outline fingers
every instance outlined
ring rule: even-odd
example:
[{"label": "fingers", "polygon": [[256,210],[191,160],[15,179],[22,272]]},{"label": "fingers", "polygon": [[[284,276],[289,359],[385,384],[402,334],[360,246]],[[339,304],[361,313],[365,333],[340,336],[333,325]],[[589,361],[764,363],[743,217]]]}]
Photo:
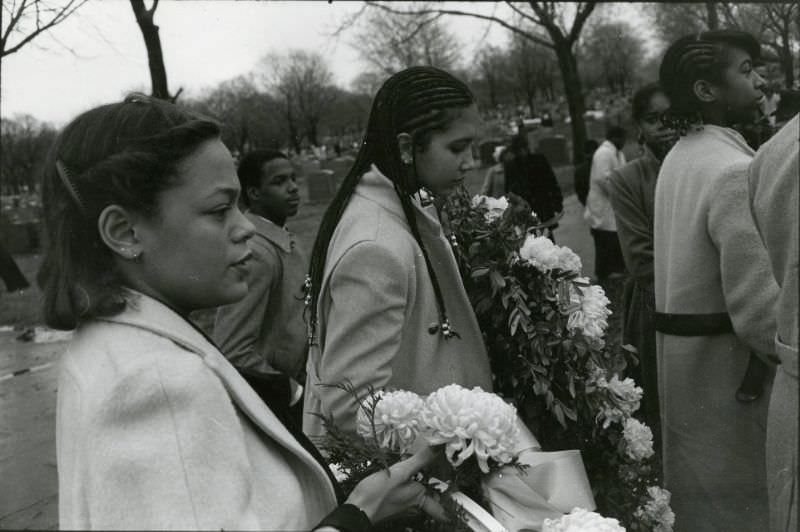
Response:
[{"label": "fingers", "polygon": [[449,521],[444,509],[437,500],[430,496],[424,491],[423,492],[417,506],[420,510],[439,521]]},{"label": "fingers", "polygon": [[417,452],[409,458],[391,466],[390,469],[392,476],[397,475],[399,482],[404,482],[410,478],[435,459],[436,455],[432,447],[425,447]]}]

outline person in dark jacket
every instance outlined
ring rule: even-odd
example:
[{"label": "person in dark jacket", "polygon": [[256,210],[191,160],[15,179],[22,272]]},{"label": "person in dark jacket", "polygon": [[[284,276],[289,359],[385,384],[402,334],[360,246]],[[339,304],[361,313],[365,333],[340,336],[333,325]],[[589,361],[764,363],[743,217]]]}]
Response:
[{"label": "person in dark jacket", "polygon": [[506,184],[506,191],[516,194],[527,201],[542,223],[553,223],[548,229],[548,236],[553,240],[552,230],[557,227],[556,221],[563,210],[563,198],[554,173],[546,157],[539,153],[531,153],[526,139],[515,137],[511,144],[511,149],[515,156],[514,160],[505,166]]},{"label": "person in dark jacket", "polygon": [[574,175],[574,184],[575,192],[580,203],[585,206],[589,190],[590,180],[591,164],[594,153],[599,146],[598,142],[593,139],[588,139],[584,144],[583,154],[584,156],[583,162],[575,166]]}]

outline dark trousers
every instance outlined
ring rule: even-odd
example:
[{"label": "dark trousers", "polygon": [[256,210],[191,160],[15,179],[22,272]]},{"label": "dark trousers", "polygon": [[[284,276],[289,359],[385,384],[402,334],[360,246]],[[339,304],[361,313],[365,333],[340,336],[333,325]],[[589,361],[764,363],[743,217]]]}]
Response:
[{"label": "dark trousers", "polygon": [[593,237],[595,246],[595,274],[598,279],[603,279],[612,274],[624,274],[626,270],[618,236],[616,231],[611,231],[596,229],[591,229],[591,233]]},{"label": "dark trousers", "polygon": [[8,292],[11,292],[27,288],[30,285],[17,265],[12,256],[0,242],[0,276],[5,284]]}]

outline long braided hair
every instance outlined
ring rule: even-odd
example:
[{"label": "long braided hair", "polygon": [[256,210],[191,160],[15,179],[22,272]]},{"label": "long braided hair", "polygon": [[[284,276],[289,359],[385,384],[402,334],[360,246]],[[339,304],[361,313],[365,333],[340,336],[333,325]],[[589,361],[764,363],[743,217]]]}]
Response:
[{"label": "long braided hair", "polygon": [[702,124],[701,105],[694,93],[695,81],[702,80],[719,83],[728,64],[729,52],[732,47],[741,49],[749,53],[754,60],[760,56],[760,46],[755,37],[746,32],[729,29],[702,32],[680,38],[671,45],[666,52],[660,66],[659,81],[670,101],[670,108],[664,116],[665,125],[675,130],[681,135],[685,135],[691,126]]},{"label": "long braided hair", "polygon": [[362,176],[374,164],[382,174],[392,181],[414,239],[421,249],[433,287],[441,322],[441,332],[447,338],[458,334],[450,329],[441,289],[418,229],[411,197],[420,188],[413,165],[403,164],[397,138],[401,132],[411,135],[414,152],[426,148],[434,132],[444,130],[467,108],[475,103],[474,95],[465,84],[447,72],[431,67],[416,66],[401,71],[388,78],[377,92],[370,112],[365,136],[356,159],[324,215],[313,247],[306,287],[307,318],[309,325],[309,343],[314,341],[318,303],[329,245],[333,234]]}]

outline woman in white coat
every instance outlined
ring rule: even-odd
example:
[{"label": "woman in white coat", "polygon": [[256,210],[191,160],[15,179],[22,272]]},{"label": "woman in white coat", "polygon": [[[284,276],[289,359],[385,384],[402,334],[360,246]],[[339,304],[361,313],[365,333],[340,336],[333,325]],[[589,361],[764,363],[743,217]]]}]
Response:
[{"label": "woman in white coat", "polygon": [[477,321],[466,294],[451,246],[455,244],[446,236],[433,203],[420,201],[419,190],[442,197],[461,184],[467,171],[473,167],[472,144],[478,133],[480,118],[470,90],[452,75],[431,67],[412,67],[389,77],[377,93],[371,110],[364,142],[356,160],[324,216],[312,253],[310,275],[310,310],[312,341],[308,362],[304,430],[311,438],[325,433],[318,414],[329,417],[346,430],[354,430],[358,401],[334,385],[349,382],[362,394],[370,387],[405,389],[424,395],[451,383],[492,391],[492,382],[488,358]]},{"label": "woman in white coat", "polygon": [[276,530],[365,530],[371,522],[415,504],[431,508],[422,486],[407,479],[433,456],[428,449],[397,465],[392,475],[380,472],[359,483],[344,505],[338,507],[334,483],[308,442],[289,432],[201,331],[187,321],[189,311],[233,302],[247,293],[248,241],[254,229],[237,208],[239,186],[232,157],[221,141],[217,124],[166,102],[135,95],[122,103],[100,106],[81,115],[65,128],[50,151],[42,184],[47,246],[39,280],[44,294],[44,317],[51,327],[77,330],[61,361],[56,422],[60,527],[72,529],[245,529]]}]

